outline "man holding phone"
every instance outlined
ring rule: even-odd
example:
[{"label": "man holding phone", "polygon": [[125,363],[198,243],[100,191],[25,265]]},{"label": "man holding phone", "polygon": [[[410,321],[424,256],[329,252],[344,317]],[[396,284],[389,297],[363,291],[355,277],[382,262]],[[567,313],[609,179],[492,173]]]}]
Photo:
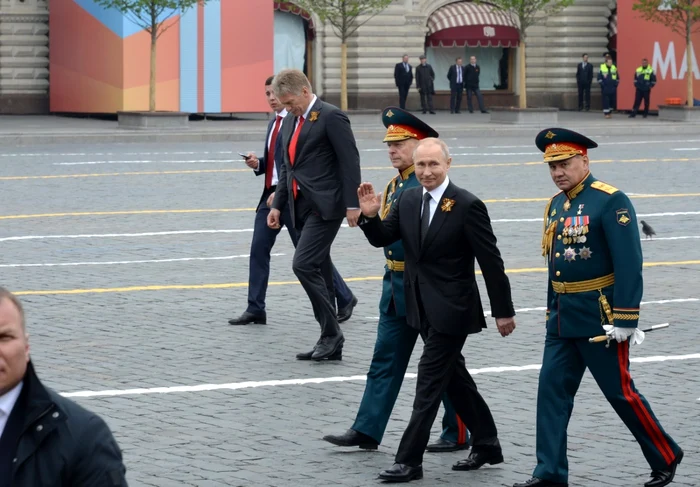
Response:
[{"label": "man holding phone", "polygon": [[[270,76],[265,83],[265,92],[266,100],[276,116],[268,126],[266,141],[263,157],[259,158],[252,152],[247,154],[239,153],[244,159],[247,166],[253,170],[256,176],[265,175],[265,185],[257,206],[249,262],[248,303],[247,309],[241,316],[229,320],[230,325],[267,324],[265,301],[270,269],[270,254],[281,228],[274,229],[267,226],[267,217],[270,210],[269,205],[273,199],[283,158],[281,135],[282,123],[287,112],[272,91],[271,87],[274,77]],[[337,306],[337,318],[339,323],[346,321],[350,318],[358,301],[337,271],[333,266],[333,281]],[[293,227],[289,209],[287,206],[281,213],[281,224],[286,226],[293,244],[296,249],[299,235]]]}]

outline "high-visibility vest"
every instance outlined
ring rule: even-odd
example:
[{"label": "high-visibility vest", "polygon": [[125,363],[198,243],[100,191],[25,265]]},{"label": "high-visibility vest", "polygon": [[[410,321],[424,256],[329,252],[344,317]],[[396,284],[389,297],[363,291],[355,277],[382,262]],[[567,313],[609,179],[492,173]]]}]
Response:
[{"label": "high-visibility vest", "polygon": [[617,68],[614,64],[608,68],[607,64],[603,63],[600,67],[600,72],[604,74],[605,76],[609,71],[611,74],[611,76],[613,80],[617,80]]},{"label": "high-visibility vest", "polygon": [[649,81],[653,73],[653,69],[650,65],[645,68],[640,66],[636,70],[636,75],[639,76],[640,74],[644,74],[644,79],[645,81]]}]

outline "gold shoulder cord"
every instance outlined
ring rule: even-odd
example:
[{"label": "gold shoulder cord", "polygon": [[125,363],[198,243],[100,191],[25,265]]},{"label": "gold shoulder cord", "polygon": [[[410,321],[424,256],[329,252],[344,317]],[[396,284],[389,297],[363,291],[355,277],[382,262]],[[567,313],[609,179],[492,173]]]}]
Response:
[{"label": "gold shoulder cord", "polygon": [[380,212],[380,216],[383,221],[387,215],[388,215],[391,207],[391,203],[387,205],[387,201],[390,193],[393,194],[395,190],[396,182],[396,177],[388,182],[382,195],[382,202]]},{"label": "gold shoulder cord", "polygon": [[549,212],[553,199],[552,197],[545,207],[543,225],[543,233],[541,247],[542,245],[542,256],[548,257],[551,251],[552,247],[555,230],[557,225],[556,220],[548,225]]}]

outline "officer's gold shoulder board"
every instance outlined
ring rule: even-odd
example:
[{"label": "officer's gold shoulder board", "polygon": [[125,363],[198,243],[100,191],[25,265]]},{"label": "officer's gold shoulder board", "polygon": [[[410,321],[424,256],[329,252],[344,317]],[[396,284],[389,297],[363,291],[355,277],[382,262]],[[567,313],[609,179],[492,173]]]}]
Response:
[{"label": "officer's gold shoulder board", "polygon": [[591,188],[604,192],[608,194],[613,194],[619,190],[613,186],[610,185],[606,183],[600,181],[596,181],[592,183],[591,184]]},{"label": "officer's gold shoulder board", "polygon": [[616,211],[616,219],[619,225],[626,226],[630,223],[631,219],[628,209],[620,209]]}]

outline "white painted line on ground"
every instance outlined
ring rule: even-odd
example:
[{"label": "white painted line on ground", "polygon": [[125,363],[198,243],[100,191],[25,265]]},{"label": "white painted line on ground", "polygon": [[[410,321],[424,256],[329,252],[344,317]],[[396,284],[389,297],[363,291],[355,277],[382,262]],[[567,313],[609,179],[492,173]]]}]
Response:
[{"label": "white painted line on ground", "polygon": [[[358,381],[366,381],[366,375],[356,375],[354,376],[344,376],[315,378],[254,381],[220,384],[205,384],[147,388],[103,390],[97,391],[81,391],[61,393],[63,397],[108,397],[132,395],[162,394],[211,391],[218,390],[237,390],[264,387],[316,384]],[[489,367],[468,370],[472,375],[479,374],[531,371],[540,369],[542,364],[528,364],[530,365]],[[700,353],[683,355],[666,355],[630,358],[631,363],[647,363],[673,361],[696,360],[700,359]],[[417,373],[406,373],[404,378],[413,379],[417,378]]]},{"label": "white painted line on ground", "polygon": [[[679,298],[677,299],[658,300],[652,301],[643,301],[640,303],[642,307],[643,306],[655,304],[668,304],[675,303],[696,302],[700,302],[700,298]],[[532,312],[537,311],[537,312],[546,311],[547,307],[533,307],[529,308],[525,308],[517,309],[515,311],[516,314]],[[377,316],[370,317],[365,317],[366,320],[377,320],[380,318]],[[484,317],[490,318],[490,313],[492,313],[488,310],[484,312]]]},{"label": "white painted line on ground", "polygon": [[644,242],[649,242],[667,240],[675,240],[696,239],[700,239],[700,235],[695,235],[697,236],[688,236],[666,237],[655,237],[651,239],[642,238],[643,243]]},{"label": "white painted line on ground", "polygon": [[[244,255],[221,256],[215,257],[203,257],[181,258],[159,259],[124,261],[104,261],[82,262],[58,263],[40,263],[0,264],[0,268],[13,268],[38,267],[80,266],[103,265],[122,265],[137,264],[162,263],[197,261],[228,260],[251,257],[248,253]],[[276,257],[287,255],[282,253],[274,253],[270,255]]]},{"label": "white painted line on ground", "polygon": [[700,150],[700,148],[673,148],[670,150],[675,151],[695,151]]},{"label": "white painted line on ground", "polygon": [[130,155],[134,156],[155,155],[189,155],[212,154],[234,154],[236,151],[186,151],[164,152],[159,152],[95,152],[91,153],[85,152],[63,153],[22,153],[0,154],[0,157],[56,157],[61,156],[65,157],[94,156],[121,156]]},{"label": "white painted line on ground", "polygon": [[119,164],[187,164],[210,163],[226,163],[237,162],[231,159],[195,159],[193,160],[127,160],[105,161],[92,161],[70,162],[57,162],[52,165],[72,166],[79,165],[96,165]]},{"label": "white painted line on ground", "polygon": [[209,230],[211,229],[199,230],[165,231],[161,232],[128,233],[96,234],[61,235],[23,236],[17,236],[0,238],[0,242],[8,241],[27,240],[62,239],[104,238],[139,237],[161,236],[174,235],[182,235],[230,233],[242,233],[253,232],[252,228],[247,229],[223,229]]}]

